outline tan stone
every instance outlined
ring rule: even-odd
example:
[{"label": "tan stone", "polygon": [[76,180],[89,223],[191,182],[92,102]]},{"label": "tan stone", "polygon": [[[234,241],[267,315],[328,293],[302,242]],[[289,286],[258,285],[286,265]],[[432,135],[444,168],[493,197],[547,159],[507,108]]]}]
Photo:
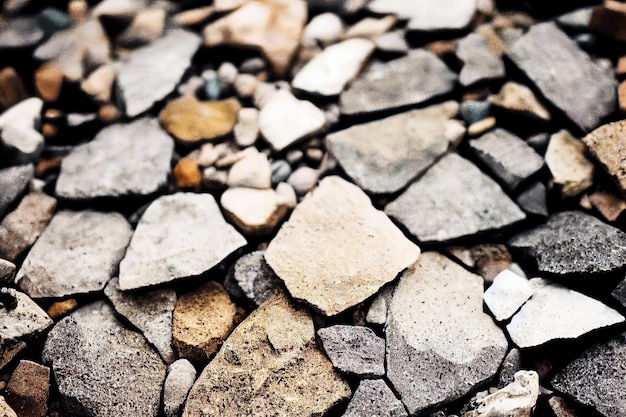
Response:
[{"label": "tan stone", "polygon": [[336,372],[328,358],[315,346],[315,330],[311,318],[305,310],[293,308],[285,297],[278,295],[266,301],[235,329],[215,358],[204,370],[191,390],[182,417],[209,416],[234,416],[271,415],[277,417],[309,417],[325,415],[328,410],[351,395],[350,387]]},{"label": "tan stone", "polygon": [[578,195],[592,184],[593,179],[594,165],[586,158],[585,153],[586,148],[584,143],[575,138],[568,131],[562,130],[552,135],[545,156],[545,161],[554,179],[554,183],[561,187],[561,192],[564,197],[572,197]]},{"label": "tan stone", "polygon": [[268,159],[266,155],[255,150],[257,149],[253,147],[251,148],[257,152],[254,152],[232,165],[229,172],[228,183],[229,187],[244,187],[262,189],[267,189],[271,187],[271,167]]},{"label": "tan stone", "polygon": [[622,41],[626,41],[626,5],[622,1],[612,0],[605,0],[603,5],[595,6],[589,23],[589,27],[617,40]]},{"label": "tan stone", "polygon": [[28,98],[28,94],[21,78],[13,67],[4,67],[0,72],[0,110],[10,107]]},{"label": "tan stone", "polygon": [[156,40],[162,36],[165,26],[167,14],[165,9],[157,7],[142,10],[137,13],[133,19],[130,26],[119,36],[118,42],[122,41],[125,44],[135,47],[140,45],[149,43]]},{"label": "tan stone", "polygon": [[231,133],[235,125],[240,106],[237,100],[233,99],[218,101],[201,101],[189,96],[184,96],[169,102],[159,115],[159,120],[163,127],[183,145],[192,145],[199,141],[216,139]]},{"label": "tan stone", "polygon": [[0,417],[18,417],[14,410],[7,404],[4,398],[5,397],[0,396]]},{"label": "tan stone", "polygon": [[395,279],[397,274],[417,260],[419,248],[407,239],[383,212],[375,209],[367,195],[358,187],[336,176],[331,176],[322,180],[318,188],[309,193],[296,208],[288,221],[281,228],[275,238],[271,241],[265,254],[268,264],[284,282],[293,297],[305,301],[326,315],[335,315],[363,301],[374,294],[385,284]]},{"label": "tan stone", "polygon": [[621,56],[618,60],[616,67],[616,75],[621,76],[626,75],[626,56]]},{"label": "tan stone", "polygon": [[108,103],[111,99],[111,95],[112,87],[116,77],[116,72],[112,65],[102,65],[91,73],[81,84],[81,89],[99,103]]},{"label": "tan stone", "polygon": [[613,179],[622,192],[626,194],[626,167],[624,163],[626,159],[626,120],[622,120],[603,125],[585,136],[582,140],[587,146],[590,152],[603,168]]},{"label": "tan stone", "polygon": [[626,114],[626,81],[623,81],[618,87],[618,100],[620,111],[624,114]]},{"label": "tan stone", "polygon": [[186,358],[198,361],[204,361],[216,352],[231,331],[243,317],[243,311],[232,302],[228,294],[220,284],[210,281],[202,285],[194,290],[179,297],[174,310],[172,330],[173,336],[173,343],[180,358]]},{"label": "tan stone", "polygon": [[196,188],[200,186],[202,181],[202,176],[197,162],[188,158],[182,158],[175,166],[173,170],[174,179],[178,188]]},{"label": "tan stone", "polygon": [[520,84],[512,82],[508,82],[503,85],[498,94],[491,96],[488,100],[494,105],[509,111],[547,121],[551,119],[550,114],[543,105],[541,105],[530,88]]},{"label": "tan stone", "polygon": [[204,22],[216,13],[216,9],[215,6],[206,6],[197,8],[183,11],[178,13],[173,17],[173,21],[177,24],[183,27],[195,26]]},{"label": "tan stone", "polygon": [[53,102],[57,100],[60,94],[63,85],[64,73],[62,67],[55,62],[51,61],[44,64],[36,70],[34,76],[35,82],[35,86],[40,97],[47,102]]},{"label": "tan stone", "polygon": [[221,199],[221,205],[226,215],[242,232],[245,236],[259,236],[266,235],[274,230],[278,224],[284,219],[291,205],[291,200],[287,199],[271,189],[238,188],[230,188],[223,193]]},{"label": "tan stone", "polygon": [[42,417],[46,416],[48,408],[50,368],[27,360],[22,360],[15,369],[7,386],[7,403],[15,410],[19,413],[19,417]]},{"label": "tan stone", "polygon": [[488,117],[473,123],[468,127],[467,131],[470,136],[477,136],[495,128],[497,122],[495,117]]},{"label": "tan stone", "polygon": [[70,0],[68,3],[68,12],[70,16],[75,22],[79,22],[83,20],[88,16],[89,6],[86,0]]},{"label": "tan stone", "polygon": [[230,14],[208,25],[203,32],[205,46],[214,46],[223,44],[258,48],[265,56],[271,64],[275,73],[279,76],[286,74],[299,44],[300,39],[307,17],[307,5],[305,1],[299,0],[251,0]]},{"label": "tan stone", "polygon": [[78,307],[78,302],[74,299],[70,298],[62,301],[58,301],[54,303],[48,308],[47,313],[50,317],[54,319],[59,318],[69,313]]},{"label": "tan stone", "polygon": [[372,39],[385,33],[391,29],[398,20],[395,15],[388,15],[381,18],[366,17],[356,23],[347,30],[343,38],[354,38],[358,37],[361,38]]}]

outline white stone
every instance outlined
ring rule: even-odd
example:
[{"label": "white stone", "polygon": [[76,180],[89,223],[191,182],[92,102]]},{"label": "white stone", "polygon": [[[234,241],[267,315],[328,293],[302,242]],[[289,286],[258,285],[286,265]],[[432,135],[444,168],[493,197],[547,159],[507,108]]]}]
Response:
[{"label": "white stone", "polygon": [[532,289],[528,280],[509,270],[504,270],[497,275],[493,281],[491,286],[484,292],[483,299],[490,310],[498,321],[508,320],[532,295]]},{"label": "white stone", "polygon": [[256,152],[251,153],[231,166],[229,170],[227,183],[229,187],[245,187],[263,189],[267,189],[271,187],[271,167],[268,159],[266,155],[257,151],[252,147]]},{"label": "white stone", "polygon": [[377,13],[392,13],[403,19],[409,19],[408,30],[427,31],[435,31],[442,30],[461,29],[467,26],[470,22],[476,10],[476,0],[421,0],[417,1],[397,0],[374,0],[368,5],[369,9]]},{"label": "white stone", "polygon": [[328,12],[322,13],[312,18],[305,28],[302,37],[301,44],[314,46],[316,42],[320,42],[323,44],[330,44],[339,40],[344,30],[343,22],[339,16],[333,13]]}]

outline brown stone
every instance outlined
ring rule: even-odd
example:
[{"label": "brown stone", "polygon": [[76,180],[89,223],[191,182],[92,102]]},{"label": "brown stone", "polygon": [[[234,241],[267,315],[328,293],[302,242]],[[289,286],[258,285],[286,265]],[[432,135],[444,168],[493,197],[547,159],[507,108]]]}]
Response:
[{"label": "brown stone", "polygon": [[618,60],[616,67],[616,75],[621,76],[622,76],[626,75],[626,56],[621,56]]},{"label": "brown stone", "polygon": [[190,292],[179,297],[174,310],[172,330],[173,334],[173,343],[180,358],[186,358],[197,361],[204,361],[215,353],[232,330],[243,317],[244,311],[238,307],[231,300],[228,294],[220,284],[210,281]]},{"label": "brown stone", "polygon": [[0,110],[5,109],[28,98],[28,94],[22,80],[13,67],[6,67],[0,71]]},{"label": "brown stone", "polygon": [[105,104],[100,106],[98,110],[98,118],[102,123],[108,124],[113,122],[119,119],[120,115],[120,111],[115,105],[111,104]]},{"label": "brown stone", "polygon": [[176,182],[176,186],[183,189],[190,188],[198,188],[201,184],[202,180],[202,176],[197,162],[188,158],[182,158],[176,165],[173,170],[174,177]]},{"label": "brown stone", "polygon": [[604,4],[599,6],[594,7],[592,15],[589,24],[590,29],[596,30],[619,41],[626,41],[626,3],[614,0],[605,0]]},{"label": "brown stone", "polygon": [[15,369],[7,386],[7,402],[16,412],[21,417],[42,417],[46,416],[48,407],[50,368],[27,360],[22,360]]},{"label": "brown stone", "polygon": [[623,120],[603,125],[585,136],[582,140],[587,146],[590,152],[601,165],[604,169],[614,180],[622,192],[626,194],[626,166],[623,164],[626,159],[626,120]]},{"label": "brown stone", "polygon": [[624,114],[626,114],[626,81],[623,81],[618,87],[618,102],[620,111]]},{"label": "brown stone", "polygon": [[[8,364],[27,346],[25,342],[14,340],[8,339],[10,340],[3,340],[0,344],[0,371]],[[1,413],[0,417],[2,417]]]},{"label": "brown stone", "polygon": [[78,302],[74,299],[70,298],[62,301],[58,301],[53,303],[47,310],[47,314],[53,319],[59,318],[69,313],[78,307]]},{"label": "brown stone", "polygon": [[34,76],[36,89],[40,97],[47,102],[53,102],[57,100],[60,94],[62,88],[64,77],[64,72],[61,66],[52,61],[44,64],[36,70]]},{"label": "brown stone", "polygon": [[310,316],[305,310],[294,308],[284,296],[278,295],[266,301],[235,329],[222,348],[201,374],[189,394],[182,417],[209,416],[236,416],[271,415],[277,417],[309,417],[325,415],[328,410],[351,395],[350,387],[336,372],[328,358],[315,345],[315,330]]},{"label": "brown stone", "polygon": [[612,192],[603,190],[604,191],[598,191],[588,196],[589,201],[593,207],[597,209],[608,221],[615,221],[626,208],[626,202],[624,199]]},{"label": "brown stone", "polygon": [[58,172],[61,165],[62,160],[61,156],[60,158],[46,159],[39,160],[36,166],[35,172],[35,176],[41,178],[49,174],[54,172]]}]

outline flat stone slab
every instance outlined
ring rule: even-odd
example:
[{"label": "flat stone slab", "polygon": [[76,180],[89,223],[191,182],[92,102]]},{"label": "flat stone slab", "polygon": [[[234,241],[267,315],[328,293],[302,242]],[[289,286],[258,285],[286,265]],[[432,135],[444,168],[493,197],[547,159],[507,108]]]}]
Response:
[{"label": "flat stone slab", "polygon": [[532,296],[533,291],[528,279],[520,276],[509,270],[504,270],[496,276],[491,285],[484,293],[483,298],[490,311],[492,312],[497,321],[507,320]]},{"label": "flat stone slab", "polygon": [[11,205],[20,197],[25,190],[29,182],[33,178],[34,172],[34,166],[32,164],[26,165],[16,166],[0,169],[0,189],[3,190],[0,194],[0,218],[2,218]]},{"label": "flat stone slab", "polygon": [[429,252],[421,255],[418,261],[402,275],[390,302],[386,327],[387,343],[387,375],[411,415],[429,407],[447,403],[461,397],[469,392],[477,385],[495,374],[507,352],[508,344],[504,334],[487,314],[483,312],[483,278],[469,272],[442,255],[434,252]]},{"label": "flat stone slab", "polygon": [[225,221],[217,204],[212,196],[208,194],[179,193],[158,198],[148,207],[140,219],[125,256],[120,264],[119,285],[122,290],[132,289],[160,284],[181,278],[199,275],[217,265],[234,251],[246,244],[245,239],[229,224]]},{"label": "flat stone slab", "polygon": [[509,226],[524,219],[525,215],[515,203],[507,196],[496,182],[482,172],[470,162],[455,153],[450,153],[442,158],[395,200],[386,206],[385,211],[388,215],[396,219],[408,229],[421,242],[446,241]]},{"label": "flat stone slab", "polygon": [[606,124],[596,129],[587,135],[582,139],[583,143],[587,146],[594,158],[599,161],[604,170],[612,177],[622,193],[626,192],[626,170],[624,169],[623,162],[626,158],[626,121],[623,120]]},{"label": "flat stone slab", "polygon": [[[381,111],[422,103],[434,98],[451,92],[455,86],[457,77],[434,53],[421,49],[416,49],[409,52],[406,56],[387,62],[376,61],[371,63],[361,74],[340,96],[340,106],[342,114],[351,115]],[[414,74],[421,74],[417,78]]]},{"label": "flat stone slab", "polygon": [[353,126],[326,136],[328,148],[348,175],[365,191],[377,194],[392,193],[399,190],[425,170],[447,151],[449,144],[463,134],[465,130],[459,122],[451,119],[458,113],[458,104],[454,102],[448,102],[419,110],[413,110],[376,121]]},{"label": "flat stone slab", "polygon": [[522,232],[510,239],[508,243],[509,247],[522,253],[535,261],[540,272],[560,275],[575,274],[593,274],[606,273],[623,268],[626,264],[626,233],[614,227],[604,223],[593,216],[577,211],[568,211],[555,214],[548,219],[547,223],[530,230]]},{"label": "flat stone slab", "polygon": [[77,310],[57,323],[49,334],[43,349],[43,360],[52,366],[64,409],[71,413],[96,417],[115,417],[126,415],[153,417],[158,415],[162,387],[166,374],[166,368],[160,357],[140,334],[126,329],[115,317],[113,309],[103,301],[98,301]]},{"label": "flat stone slab", "polygon": [[71,211],[63,210],[55,215],[28,254],[16,276],[16,282],[20,288],[34,298],[61,297],[69,295],[100,291],[117,271],[118,264],[124,254],[132,233],[130,226],[124,217],[118,213],[111,212],[107,213],[92,211]]},{"label": "flat stone slab", "polygon": [[380,379],[372,380],[364,379],[359,384],[345,412],[342,417],[382,416],[397,417],[408,417],[405,408],[384,380]]},{"label": "flat stone slab", "polygon": [[502,60],[490,45],[487,38],[484,35],[476,33],[471,33],[459,41],[455,55],[463,62],[463,66],[459,75],[459,82],[464,86],[469,86],[483,81],[497,79],[505,77],[505,68]]},{"label": "flat stone slab", "polygon": [[556,339],[573,339],[593,330],[624,322],[624,317],[616,311],[594,299],[543,278],[534,278],[529,281],[534,293],[513,318],[506,328],[513,342],[521,348],[538,346]]},{"label": "flat stone slab", "polygon": [[332,364],[316,346],[313,322],[307,311],[293,308],[284,296],[276,296],[263,304],[253,312],[236,328],[212,361],[204,369],[189,394],[182,416],[215,415],[234,416],[253,415],[271,410],[271,414],[277,417],[290,417],[295,415],[305,417],[319,416],[351,395],[350,387],[334,370]]},{"label": "flat stone slab", "polygon": [[449,0],[442,4],[440,1],[432,0],[412,1],[408,2],[401,0],[374,0],[367,6],[370,10],[376,13],[387,14],[394,14],[403,19],[408,19],[409,21],[407,26],[409,30],[422,31],[427,31],[458,30],[466,27],[470,22],[476,10],[476,1],[472,0]]},{"label": "flat stone slab", "polygon": [[132,195],[150,195],[166,185],[173,151],[174,143],[170,136],[161,129],[156,119],[144,118],[127,123],[112,125],[101,130],[92,141],[76,147],[62,161],[60,174],[56,184],[56,193],[59,197],[78,200],[102,197],[120,197]]},{"label": "flat stone slab", "polygon": [[417,259],[419,248],[407,239],[383,212],[375,209],[366,194],[356,186],[335,175],[322,180],[317,188],[308,194],[296,208],[289,219],[270,243],[265,253],[265,259],[269,265],[283,281],[293,297],[305,301],[325,315],[335,315],[363,301],[377,292],[380,287],[394,279],[404,269]]},{"label": "flat stone slab", "polygon": [[336,325],[319,329],[317,333],[321,340],[326,353],[335,367],[342,372],[348,374],[370,377],[381,376],[385,374],[384,364],[385,356],[385,340],[377,336],[372,329],[362,326]]},{"label": "flat stone slab", "polygon": [[526,34],[519,39],[507,53],[515,65],[529,77],[545,98],[558,108],[583,131],[589,131],[595,128],[603,118],[615,111],[617,82],[612,74],[595,64],[554,22],[533,25]]}]

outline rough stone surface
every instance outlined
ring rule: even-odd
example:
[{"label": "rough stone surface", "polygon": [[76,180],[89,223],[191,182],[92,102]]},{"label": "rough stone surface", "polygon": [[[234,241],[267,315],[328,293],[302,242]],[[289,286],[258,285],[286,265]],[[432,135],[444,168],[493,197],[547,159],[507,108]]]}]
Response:
[{"label": "rough stone surface", "polygon": [[237,249],[246,244],[245,239],[230,225],[223,218],[219,208],[213,197],[208,194],[178,193],[177,194],[160,197],[149,206],[140,219],[125,256],[120,265],[119,283],[122,290],[126,290],[159,284],[180,278],[198,275],[212,268]]},{"label": "rough stone surface", "polygon": [[541,120],[547,121],[551,120],[551,116],[547,109],[540,103],[530,88],[514,82],[508,82],[503,85],[498,94],[489,97],[489,102],[495,106],[516,114],[530,117]]},{"label": "rough stone surface", "polygon": [[74,199],[89,199],[101,197],[119,197],[131,195],[150,195],[166,185],[174,145],[173,141],[159,126],[155,119],[144,118],[128,123],[112,125],[101,130],[92,141],[74,148],[70,154],[63,159],[59,176],[56,186],[56,194],[63,198]]},{"label": "rough stone surface", "polygon": [[387,343],[387,375],[409,412],[413,414],[425,408],[452,401],[466,394],[477,384],[493,376],[497,371],[502,360],[506,354],[508,345],[505,336],[488,315],[483,312],[483,279],[469,272],[442,255],[433,252],[422,254],[417,262],[401,276],[389,307],[386,327]]},{"label": "rough stone surface", "polygon": [[162,386],[165,379],[166,367],[157,354],[140,334],[126,329],[116,319],[112,308],[102,301],[98,301],[77,310],[57,323],[49,334],[43,350],[43,360],[52,366],[64,409],[70,413],[98,417],[114,417],[125,415],[156,417],[158,413]]},{"label": "rough stone surface", "polygon": [[0,417],[18,417],[14,410],[7,404],[4,398],[5,397],[0,396]]},{"label": "rough stone surface", "polygon": [[193,33],[178,28],[167,33],[163,37],[148,45],[135,50],[125,59],[116,63],[118,89],[125,106],[125,114],[133,118],[151,108],[153,104],[172,92],[189,66],[191,59],[196,52],[201,42],[200,37]]},{"label": "rough stone surface", "polygon": [[368,310],[366,317],[367,322],[380,325],[384,325],[387,320],[387,314],[389,303],[391,299],[393,292],[394,286],[388,286],[379,291],[379,292],[374,298]]},{"label": "rough stone surface", "polygon": [[50,370],[49,368],[28,360],[21,360],[13,372],[7,386],[6,392],[7,396],[7,403],[18,413],[19,417],[46,417],[48,409]]},{"label": "rough stone surface", "polygon": [[[588,55],[584,52],[556,26],[553,22],[534,25],[507,53],[510,58],[532,81],[540,91],[542,95],[558,108],[583,131],[593,130],[601,120],[616,109],[616,95],[617,83],[613,76],[592,61]],[[553,74],[560,74],[556,78]]]},{"label": "rough stone surface", "polygon": [[503,62],[496,52],[490,45],[486,36],[476,33],[471,33],[462,39],[458,44],[456,53],[459,58],[464,64],[459,75],[459,82],[466,87],[482,81],[498,79],[504,77],[505,73],[505,68]]},{"label": "rough stone surface", "polygon": [[[337,314],[375,294],[381,286],[394,279],[398,273],[415,261],[419,253],[419,248],[405,238],[401,231],[380,211],[373,208],[369,199],[359,188],[336,176],[330,176],[321,181],[317,189],[306,196],[270,243],[265,255],[266,261],[282,280],[293,297],[304,300],[318,310],[327,315]],[[345,260],[350,260],[350,266],[347,270]]]},{"label": "rough stone surface", "polygon": [[242,322],[226,341],[214,359],[207,365],[191,390],[182,417],[229,415],[247,415],[264,414],[271,410],[272,415],[278,417],[298,416],[309,417],[322,415],[329,409],[350,396],[351,392],[348,386],[333,369],[332,364],[315,345],[315,332],[312,320],[306,311],[292,307],[284,296],[276,296],[263,304]]},{"label": "rough stone surface", "polygon": [[190,292],[180,296],[174,309],[172,329],[174,345],[180,357],[198,361],[204,361],[215,353],[232,330],[243,317],[243,311],[232,302],[228,294],[220,284],[211,281]]},{"label": "rough stone surface", "polygon": [[107,282],[115,274],[120,260],[123,256],[131,236],[132,231],[127,221],[118,213],[111,212],[107,213],[92,211],[70,211],[64,210],[56,214],[28,254],[16,276],[16,284],[33,298],[57,297],[102,290]]},{"label": "rough stone surface", "polygon": [[540,278],[534,278],[529,281],[533,289],[533,295],[513,318],[506,328],[512,340],[518,347],[523,348],[538,346],[555,339],[572,339],[596,329],[624,322],[624,317],[616,311],[596,300],[548,280]]},{"label": "rough stone surface", "polygon": [[169,288],[158,289],[138,294],[127,292],[121,292],[117,278],[113,278],[105,288],[104,293],[114,306],[115,310],[141,331],[146,338],[157,350],[166,363],[171,363],[176,359],[172,346],[172,316],[176,301],[176,292]]},{"label": "rough stone surface", "polygon": [[236,188],[230,188],[223,193],[220,200],[221,205],[226,215],[232,222],[245,236],[261,236],[266,235],[275,230],[278,225],[282,221],[294,204],[292,200],[282,196],[272,189],[265,190],[249,188],[238,187]]},{"label": "rough stone surface", "polygon": [[[381,111],[421,103],[450,92],[456,83],[456,75],[434,54],[422,49],[417,49],[409,52],[406,56],[387,62],[376,61],[371,63],[361,74],[340,96],[340,106],[342,114],[351,115]],[[413,75],[420,74],[419,78]]]},{"label": "rough stone surface", "polygon": [[522,366],[521,359],[521,354],[520,350],[516,348],[512,348],[503,360],[498,379],[497,388],[503,388],[509,384],[514,382],[514,376],[517,371],[521,370]]},{"label": "rough stone surface", "polygon": [[22,165],[0,169],[0,189],[3,190],[0,194],[0,218],[2,218],[6,212],[20,196],[23,193],[34,174],[34,165]]},{"label": "rough stone surface", "polygon": [[264,257],[264,251],[256,251],[245,255],[238,259],[230,272],[229,277],[233,280],[237,290],[258,306],[272,297],[284,291],[282,282],[267,264]]},{"label": "rough stone surface", "polygon": [[532,295],[533,291],[528,280],[520,276],[509,270],[505,270],[496,276],[491,285],[485,292],[483,296],[485,303],[498,321],[506,320],[512,316]]},{"label": "rough stone surface", "polygon": [[436,241],[445,241],[508,226],[525,218],[525,214],[517,207],[495,182],[467,160],[451,152],[433,165],[419,180],[414,183],[398,198],[386,206],[385,212],[396,219],[421,241],[425,242]]},{"label": "rough stone surface", "polygon": [[193,365],[187,359],[179,359],[170,365],[163,389],[163,410],[166,417],[177,417],[181,408],[186,399],[188,394],[196,379],[197,373]]},{"label": "rough stone surface", "polygon": [[623,279],[612,292],[611,295],[625,307],[626,307],[626,279]]},{"label": "rough stone surface", "polygon": [[520,417],[529,417],[531,416],[537,401],[539,393],[539,378],[537,372],[533,371],[518,371],[515,375],[514,382],[502,388],[497,391],[477,400],[478,408],[474,411],[464,415],[464,417],[490,417],[497,416]]},{"label": "rough stone surface", "polygon": [[31,299],[26,294],[13,290],[9,290],[10,294],[16,298],[17,303],[14,309],[8,309],[3,306],[0,309],[0,321],[3,325],[0,328],[0,352],[7,348],[12,340],[27,337],[42,332],[51,326],[53,322],[47,314]]},{"label": "rough stone surface", "polygon": [[544,162],[542,157],[531,147],[524,141],[518,137],[503,129],[498,128],[476,139],[469,142],[470,148],[475,152],[477,156],[509,189],[514,190],[525,180],[540,170],[543,166]]},{"label": "rough stone surface", "polygon": [[400,400],[398,400],[393,392],[384,380],[379,379],[375,380],[364,379],[359,384],[343,416],[344,417],[378,416],[393,417],[409,417],[405,409]]},{"label": "rough stone surface", "polygon": [[368,377],[375,377],[385,375],[384,363],[385,357],[385,340],[377,336],[370,328],[361,326],[339,325],[335,325],[319,329],[317,333],[321,340],[324,350],[329,357],[334,366],[343,373]]},{"label": "rough stone surface", "polygon": [[593,182],[594,165],[586,158],[585,153],[586,148],[584,143],[575,138],[568,131],[562,130],[551,136],[545,156],[546,163],[553,177],[553,181],[561,188],[561,192],[564,197],[570,197],[578,195],[583,191],[591,186]]},{"label": "rough stone surface", "polygon": [[462,126],[457,120],[449,120],[458,113],[458,104],[454,102],[445,103],[420,110],[414,110],[380,120],[354,126],[327,136],[328,148],[348,175],[361,187],[366,191],[379,194],[396,192],[429,167],[446,152],[450,143],[465,132]]},{"label": "rough stone surface", "polygon": [[626,398],[623,394],[626,390],[626,369],[618,364],[626,362],[626,334],[623,333],[610,341],[595,346],[585,352],[578,358],[572,362],[553,378],[552,385],[557,390],[567,394],[583,404],[590,405],[607,417],[620,417],[626,414]]},{"label": "rough stone surface", "polygon": [[595,159],[599,161],[604,170],[610,175],[623,193],[626,192],[626,169],[623,162],[626,158],[626,119],[620,121],[606,124],[596,129],[587,135],[582,139]]},{"label": "rough stone surface", "polygon": [[476,0],[447,0],[443,5],[440,1],[434,0],[427,0],[415,2],[408,2],[401,0],[374,0],[367,6],[372,12],[385,14],[389,13],[394,14],[403,19],[408,19],[408,30],[425,31],[457,30],[465,28],[470,22],[476,10]]},{"label": "rough stone surface", "polygon": [[626,234],[618,229],[607,224],[590,215],[576,211],[568,211],[555,214],[549,218],[547,223],[514,236],[508,243],[510,247],[517,250],[534,259],[540,272],[560,275],[573,274],[589,274],[610,272],[622,268],[626,265]]},{"label": "rough stone surface", "polygon": [[16,209],[5,217],[0,224],[0,257],[14,261],[33,245],[51,219],[55,211],[57,203],[55,199],[42,193],[31,193],[24,197]]}]

